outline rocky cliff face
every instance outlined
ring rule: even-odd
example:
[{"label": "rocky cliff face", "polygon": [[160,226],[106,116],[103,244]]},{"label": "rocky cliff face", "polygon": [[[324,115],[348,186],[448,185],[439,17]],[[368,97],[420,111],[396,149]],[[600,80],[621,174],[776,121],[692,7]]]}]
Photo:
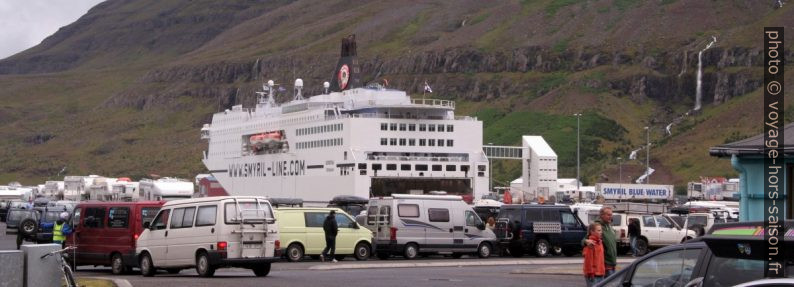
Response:
[{"label": "rocky cliff face", "polygon": [[[365,82],[387,77],[391,85],[415,93],[421,93],[422,82],[428,80],[438,94],[461,100],[475,101],[520,95],[535,88],[536,84],[510,80],[500,76],[509,73],[574,73],[605,67],[629,71],[606,76],[599,79],[580,79],[570,81],[569,85],[581,86],[600,91],[607,91],[616,96],[626,96],[637,102],[653,100],[667,106],[693,101],[696,87],[697,58],[695,53],[660,54],[656,55],[598,52],[594,49],[585,49],[555,53],[540,47],[529,47],[508,51],[488,53],[470,49],[452,49],[444,51],[415,53],[394,58],[366,57],[360,60]],[[261,58],[244,62],[222,62],[199,65],[184,65],[153,70],[138,80],[140,85],[117,94],[106,102],[107,106],[133,107],[141,109],[166,105],[173,96],[191,96],[210,99],[220,99],[224,106],[253,103],[253,91],[259,89],[262,82],[272,78],[290,87],[293,79],[289,78],[293,73],[307,82],[307,93],[321,93],[321,82],[329,80],[335,59],[328,55],[279,58]],[[703,56],[704,75],[703,82],[704,103],[720,104],[736,96],[745,94],[760,87],[763,79],[758,76],[763,59],[762,51],[754,48],[734,47],[708,49]],[[166,85],[168,89],[147,89],[147,87]],[[192,87],[180,91],[181,86]],[[282,101],[289,97],[283,94]],[[486,77],[480,75],[496,75]]]}]

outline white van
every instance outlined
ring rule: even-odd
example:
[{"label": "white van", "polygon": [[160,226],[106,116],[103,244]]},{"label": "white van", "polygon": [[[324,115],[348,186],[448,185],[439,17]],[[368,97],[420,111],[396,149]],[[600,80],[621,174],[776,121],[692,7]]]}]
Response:
[{"label": "white van", "polygon": [[279,260],[281,254],[278,229],[269,200],[263,197],[241,196],[224,196],[169,201],[163,205],[151,224],[144,225],[145,229],[137,240],[136,252],[142,276],[153,276],[157,269],[163,269],[173,274],[183,269],[195,267],[200,276],[211,277],[217,268],[226,267],[238,267],[252,269],[257,276],[267,276],[271,267],[271,263]]},{"label": "white van", "polygon": [[392,255],[401,255],[408,259],[415,259],[419,254],[440,253],[450,253],[457,259],[465,253],[477,254],[481,258],[490,257],[496,238],[492,231],[486,228],[482,221],[472,208],[463,201],[461,196],[441,195],[423,195],[393,194],[392,197],[370,199],[365,226],[374,233],[375,254],[381,259],[385,259]]}]

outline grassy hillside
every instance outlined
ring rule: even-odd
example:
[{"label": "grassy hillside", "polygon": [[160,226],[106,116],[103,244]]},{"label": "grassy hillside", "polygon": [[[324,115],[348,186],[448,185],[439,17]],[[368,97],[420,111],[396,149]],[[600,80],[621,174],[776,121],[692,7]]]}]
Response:
[{"label": "grassy hillside", "polygon": [[[235,104],[251,105],[254,91],[266,78],[289,84],[298,76],[314,89],[327,79],[338,54],[339,38],[355,33],[365,81],[388,78],[393,87],[417,93],[426,79],[432,83],[436,97],[457,100],[458,114],[478,116],[485,124],[483,143],[518,145],[521,135],[543,135],[560,157],[559,177],[575,177],[576,113],[581,113],[582,176],[586,183],[617,179],[618,157],[622,157],[624,180],[639,177],[646,157],[642,151],[637,161],[626,160],[630,151],[645,144],[645,126],[651,126],[651,166],[657,169],[652,182],[683,184],[700,176],[735,176],[727,160],[708,157],[707,148],[760,133],[761,29],[765,26],[791,26],[794,22],[794,10],[790,4],[778,10],[765,1],[633,0],[425,1],[406,3],[391,1],[243,1],[132,1],[108,0],[34,47],[0,62],[0,183],[15,180],[31,185],[54,177],[65,166],[68,174],[98,174],[138,178],[151,174],[190,177],[205,170],[199,159],[207,144],[198,138],[199,127],[209,121],[212,113]],[[697,54],[714,35],[719,39],[715,47],[704,53],[704,111],[681,119],[667,136],[663,128],[693,107]],[[510,161],[496,161],[497,181],[508,182],[518,176],[518,164]]]}]

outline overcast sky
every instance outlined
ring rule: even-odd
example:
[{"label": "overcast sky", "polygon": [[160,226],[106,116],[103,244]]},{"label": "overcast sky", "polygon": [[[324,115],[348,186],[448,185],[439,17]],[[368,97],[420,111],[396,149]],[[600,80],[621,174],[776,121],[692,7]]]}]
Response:
[{"label": "overcast sky", "polygon": [[8,57],[38,44],[45,38],[56,32],[59,28],[74,22],[92,7],[105,0],[0,0],[0,59]]}]

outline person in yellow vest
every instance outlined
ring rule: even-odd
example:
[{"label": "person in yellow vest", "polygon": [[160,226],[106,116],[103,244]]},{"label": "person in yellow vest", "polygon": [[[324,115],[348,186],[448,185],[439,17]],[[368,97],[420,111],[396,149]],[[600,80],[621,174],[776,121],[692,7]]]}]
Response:
[{"label": "person in yellow vest", "polygon": [[41,226],[43,228],[47,228],[52,227],[53,243],[61,244],[63,248],[65,246],[66,236],[72,233],[72,229],[66,222],[69,217],[69,212],[62,212],[59,217],[57,221],[53,223],[42,223]]}]

